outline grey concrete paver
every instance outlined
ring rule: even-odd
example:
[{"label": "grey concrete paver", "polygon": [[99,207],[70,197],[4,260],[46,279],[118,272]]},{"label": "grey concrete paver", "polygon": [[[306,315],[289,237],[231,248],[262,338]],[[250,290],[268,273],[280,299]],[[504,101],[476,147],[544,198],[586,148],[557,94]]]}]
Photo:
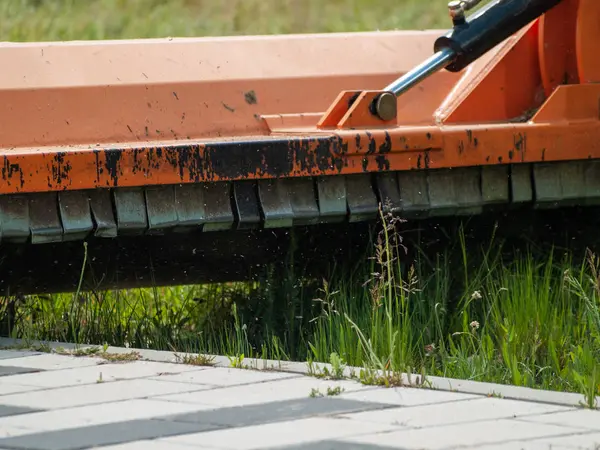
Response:
[{"label": "grey concrete paver", "polygon": [[206,390],[190,393],[159,396],[154,398],[167,401],[200,403],[221,406],[242,406],[277,401],[310,397],[312,392],[319,392],[326,395],[328,389],[333,390],[337,388],[344,389],[346,392],[360,390],[369,388],[353,381],[321,380],[308,377],[297,377],[290,379],[278,380],[240,386],[228,387],[212,390]]},{"label": "grey concrete paver", "polygon": [[168,441],[154,440],[146,440],[140,441],[100,447],[103,450],[220,450],[220,449],[202,446],[191,446],[187,444],[179,444]]},{"label": "grey concrete paver", "polygon": [[14,384],[6,382],[7,378],[4,378],[0,384],[0,396],[8,395],[18,393],[28,392],[43,389],[39,387],[33,386],[29,386]]},{"label": "grey concrete paver", "polygon": [[207,405],[155,401],[150,399],[133,399],[71,408],[57,409],[27,414],[14,415],[10,417],[0,417],[0,429],[7,427],[19,427],[35,429],[40,431],[47,430],[56,430],[88,426],[102,425],[124,421],[155,418],[170,415],[179,415],[213,408]]},{"label": "grey concrete paver", "polygon": [[296,444],[275,447],[271,447],[271,450],[349,450],[347,449],[356,450],[396,450],[400,447],[387,447],[371,444],[362,444],[354,443],[350,446],[345,442],[332,439],[328,440],[313,441]]},{"label": "grey concrete paver", "polygon": [[198,385],[189,385],[181,383],[173,383],[142,379],[137,380],[115,381],[106,383],[102,382],[96,384],[52,389],[3,396],[0,401],[1,404],[36,408],[51,409],[63,408],[104,403],[169,394],[180,393],[209,388]]},{"label": "grey concrete paver", "polygon": [[356,436],[362,434],[377,433],[396,430],[400,427],[362,422],[358,422],[350,424],[347,420],[334,418],[309,418],[299,420],[247,427],[232,428],[201,433],[188,434],[174,437],[164,438],[163,441],[185,444],[210,446],[222,449],[241,450],[259,449],[288,446],[303,443],[312,443],[325,440]]},{"label": "grey concrete paver", "polygon": [[172,374],[166,374],[159,377],[154,377],[151,379],[174,382],[193,383],[197,383],[218,386],[231,386],[238,385],[293,378],[299,378],[299,375],[280,372],[274,372],[266,371],[262,372],[251,370],[241,371],[237,369],[232,369],[215,367],[210,370],[194,371],[187,371],[182,373]]},{"label": "grey concrete paver", "polygon": [[402,425],[417,428],[456,424],[466,422],[497,419],[507,419],[538,414],[550,413],[558,411],[573,411],[573,408],[527,402],[489,398],[478,398],[470,400],[410,407],[402,407],[390,409],[357,413],[345,415],[343,417],[362,421]]},{"label": "grey concrete paver", "polygon": [[162,438],[169,436],[178,436],[184,434],[213,430],[219,427],[209,424],[195,424],[146,419],[142,419],[88,427],[72,428],[64,430],[39,432],[1,439],[0,444],[10,448],[26,450],[75,450],[85,448],[91,448],[140,440]]},{"label": "grey concrete paver", "polygon": [[7,366],[3,365],[0,364],[0,377],[9,376],[9,375],[26,374],[33,373],[37,372],[37,369],[33,369],[31,368],[14,366],[6,365]]},{"label": "grey concrete paver", "polygon": [[[364,385],[352,380],[321,379],[284,371],[260,371],[176,364],[169,355],[153,352],[158,361],[111,362],[95,357],[75,357],[53,354],[18,352],[8,356],[0,351],[0,367],[6,367],[6,374],[0,377],[0,448],[46,450],[96,448],[120,450],[201,449],[207,450],[260,449],[283,450],[342,450],[441,449],[464,448],[488,450],[596,449],[595,444],[600,443],[600,411],[585,410],[574,406],[492,398],[482,395],[406,387],[388,388]],[[546,392],[542,392],[539,399],[553,398]],[[15,373],[24,368],[37,373]]]},{"label": "grey concrete paver", "polygon": [[0,350],[0,360],[7,359],[12,359],[37,355],[41,354],[38,352],[25,351],[13,350]]},{"label": "grey concrete paver", "polygon": [[0,404],[0,417],[13,416],[17,416],[19,415],[38,412],[38,410],[30,408],[17,406],[5,405]]},{"label": "grey concrete paver", "polygon": [[15,375],[10,381],[18,384],[42,387],[63,387],[84,384],[95,384],[100,378],[103,382],[132,379],[156,376],[165,373],[193,371],[197,372],[205,369],[200,367],[151,362],[147,361],[138,361],[126,363],[115,363],[109,364],[102,360],[102,364],[90,366]]},{"label": "grey concrete paver", "polygon": [[553,450],[558,446],[570,447],[580,449],[591,449],[596,450],[600,448],[600,432],[593,432],[589,433],[585,433],[572,436],[551,439],[545,438],[538,439],[532,442],[543,445],[547,448],[551,445]]},{"label": "grey concrete paver", "polygon": [[103,359],[95,357],[76,357],[63,355],[42,353],[38,354],[35,353],[30,356],[23,356],[12,359],[3,359],[0,364],[6,366],[10,365],[41,370],[58,370],[98,365],[100,363],[104,362]]},{"label": "grey concrete paver", "polygon": [[377,388],[365,389],[357,391],[345,392],[340,395],[344,398],[365,401],[372,401],[401,406],[413,406],[429,404],[435,404],[481,398],[481,396],[470,394],[464,394],[460,393],[407,387],[391,387],[386,389]]},{"label": "grey concrete paver", "polygon": [[[558,445],[543,443],[538,442],[540,441],[512,441],[500,444],[470,446],[461,448],[464,450],[531,450],[574,450],[577,448],[571,447],[567,447],[562,445]],[[582,448],[577,450],[583,450]]]},{"label": "grey concrete paver", "polygon": [[464,446],[474,446],[478,448],[485,444],[497,444],[510,441],[523,440],[546,437],[559,437],[579,433],[580,429],[552,425],[528,423],[511,419],[498,419],[487,421],[477,421],[452,425],[401,430],[396,432],[381,434],[373,434],[351,439],[343,439],[347,442],[368,443],[379,445],[396,446],[400,444],[406,449],[443,449]]},{"label": "grey concrete paver", "polygon": [[[38,431],[35,429],[19,427],[10,427],[0,426],[0,439],[31,434]],[[4,448],[0,446],[0,450]]]},{"label": "grey concrete paver", "polygon": [[237,428],[293,420],[362,411],[378,410],[386,406],[378,403],[369,403],[331,397],[310,398],[306,397],[301,399],[286,400],[245,406],[221,407],[166,417],[165,420],[194,423],[210,423]]},{"label": "grey concrete paver", "polygon": [[600,413],[596,411],[578,409],[568,413],[562,412],[557,412],[552,414],[527,417],[526,420],[539,423],[564,425],[576,428],[588,429],[600,432]]}]

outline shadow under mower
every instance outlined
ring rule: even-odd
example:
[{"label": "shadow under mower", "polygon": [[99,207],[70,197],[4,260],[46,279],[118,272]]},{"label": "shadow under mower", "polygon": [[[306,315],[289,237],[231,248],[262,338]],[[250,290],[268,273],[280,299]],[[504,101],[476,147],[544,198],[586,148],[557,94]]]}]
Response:
[{"label": "shadow under mower", "polygon": [[44,43],[2,43],[0,55],[6,66],[0,73],[0,151],[2,159],[0,182],[0,293],[77,290],[86,241],[88,264],[92,265],[96,287],[119,287],[244,279],[254,266],[280,260],[292,229],[300,231],[303,250],[361,248],[367,234],[362,226],[378,220],[380,205],[411,222],[512,210],[599,205],[600,195],[600,61],[597,56],[600,39],[600,3],[596,0],[495,0],[478,9],[478,0],[463,0],[450,3],[451,31],[412,31]]}]

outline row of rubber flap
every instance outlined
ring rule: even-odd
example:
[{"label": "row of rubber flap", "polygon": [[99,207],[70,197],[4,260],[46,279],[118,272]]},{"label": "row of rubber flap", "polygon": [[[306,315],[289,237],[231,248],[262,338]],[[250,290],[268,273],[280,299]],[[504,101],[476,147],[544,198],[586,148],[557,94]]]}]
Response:
[{"label": "row of rubber flap", "polygon": [[569,198],[600,198],[600,167],[598,161],[578,161],[566,163],[539,164],[532,168],[529,164],[503,165],[420,171],[370,173],[312,178],[291,178],[123,188],[6,195],[0,197],[0,236],[2,242],[39,243],[82,240],[91,235],[110,238],[119,235],[159,234],[169,230],[180,231],[198,230],[209,231],[256,228],[282,228],[331,222],[372,220],[377,218],[380,203],[409,218],[455,215],[480,214],[486,205],[531,202],[535,196],[540,203],[553,204]]}]

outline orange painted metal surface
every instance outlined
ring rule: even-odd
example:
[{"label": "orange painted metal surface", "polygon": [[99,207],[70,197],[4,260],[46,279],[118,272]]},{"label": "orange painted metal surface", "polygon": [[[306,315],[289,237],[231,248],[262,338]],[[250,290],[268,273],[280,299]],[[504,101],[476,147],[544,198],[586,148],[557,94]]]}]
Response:
[{"label": "orange painted metal surface", "polygon": [[11,161],[1,169],[7,176],[2,186],[2,192],[38,192],[52,190],[137,186],[149,184],[175,184],[192,182],[360,173],[367,171],[428,169],[492,164],[600,158],[600,122],[598,118],[598,101],[600,97],[600,85],[589,84],[582,89],[560,88],[534,119],[534,123],[498,125],[408,127],[385,130],[350,130],[307,137],[289,135],[265,140],[244,141],[241,146],[224,140],[203,144],[184,144],[177,146],[104,148],[96,150],[60,148],[51,153],[28,149],[5,151],[5,160]]},{"label": "orange painted metal surface", "polygon": [[[24,62],[0,77],[1,88],[0,118],[7,120],[0,131],[2,165],[0,193],[6,193],[188,183],[208,181],[329,175],[600,158],[600,83],[600,72],[593,48],[600,34],[600,10],[595,0],[579,0],[577,14],[568,15],[577,23],[555,27],[556,17],[537,20],[459,74],[440,72],[398,100],[397,120],[384,122],[371,114],[368,107],[382,87],[428,56],[438,32],[365,34],[246,38],[58,45],[11,45],[0,48],[0,58]],[[562,49],[552,52],[562,36],[569,42],[576,42],[576,58],[579,83],[568,85],[558,82],[557,75],[564,69],[574,77],[572,58]],[[37,73],[47,52],[54,53],[58,67]],[[24,81],[18,77],[31,73],[32,80]],[[415,102],[415,114],[411,116],[411,102]]]},{"label": "orange painted metal surface", "polygon": [[375,127],[392,126],[397,125],[397,117],[392,120],[382,120],[369,111],[370,106],[380,93],[380,91],[346,91],[341,93],[329,109],[318,122],[317,127],[322,130],[335,129],[367,129]]},{"label": "orange painted metal surface", "polygon": [[[260,135],[266,135],[268,131],[257,117],[266,114],[323,112],[342,89],[377,89],[406,72],[428,55],[440,31],[386,32],[275,36],[49,43],[0,43],[0,61],[4,62],[0,77],[0,148],[131,142],[149,143],[155,141]],[[448,86],[457,78],[454,74],[444,73],[435,78]]]},{"label": "orange painted metal surface", "polygon": [[448,98],[446,104],[436,112],[436,122],[442,124],[458,124],[491,123],[517,119],[527,114],[528,110],[541,106],[544,96],[539,65],[539,57],[537,43],[539,29],[537,21],[499,45],[495,53],[478,61],[465,73],[464,78]]},{"label": "orange painted metal surface", "polygon": [[579,83],[579,77],[577,65],[576,39],[577,21],[580,0],[565,0],[540,18],[539,48],[541,75],[546,95],[549,96],[560,84],[574,84]]},{"label": "orange painted metal surface", "polygon": [[576,33],[576,42],[577,62],[578,70],[581,82],[586,83],[600,83],[600,60],[598,57],[598,42],[600,42],[600,3],[596,0],[580,0],[577,16]]}]

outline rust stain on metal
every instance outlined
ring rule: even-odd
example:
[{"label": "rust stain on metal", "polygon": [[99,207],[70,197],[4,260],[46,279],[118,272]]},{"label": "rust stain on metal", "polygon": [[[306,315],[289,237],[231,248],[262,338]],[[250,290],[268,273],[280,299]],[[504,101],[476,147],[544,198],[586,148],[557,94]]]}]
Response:
[{"label": "rust stain on metal", "polygon": [[244,94],[245,100],[249,105],[257,104],[257,98],[256,94],[254,90],[250,90]]},{"label": "rust stain on metal", "polygon": [[340,173],[346,164],[344,144],[334,138],[307,138],[305,139],[286,139],[267,141],[228,142],[149,148],[121,149],[117,148],[96,150],[97,174],[98,179],[108,178],[108,184],[115,187],[121,185],[121,178],[124,173],[142,174],[146,177],[154,177],[158,173],[175,170],[180,182],[191,182],[214,181],[222,179],[248,179],[258,177],[273,177],[292,176],[296,171],[303,174],[316,174],[334,171]]},{"label": "rust stain on metal", "polygon": [[5,155],[3,158],[3,164],[1,172],[2,174],[2,179],[6,182],[8,186],[12,185],[14,181],[13,179],[14,177],[18,178],[18,181],[21,188],[23,188],[25,184],[24,176],[23,171],[18,163],[12,163]]},{"label": "rust stain on metal", "polygon": [[379,148],[379,152],[382,154],[390,153],[392,150],[392,140],[390,134],[386,130],[385,135],[385,141],[381,144]]},{"label": "rust stain on metal", "polygon": [[377,167],[379,171],[386,171],[390,170],[390,163],[388,159],[386,157],[382,155],[378,155],[375,159],[377,164]]},{"label": "rust stain on metal", "polygon": [[[377,145],[373,154],[350,155],[348,142],[336,135],[323,137],[294,137],[264,140],[231,141],[147,147],[116,147],[73,150],[45,153],[4,155],[2,177],[6,182],[0,188],[0,192],[35,192],[53,190],[123,187],[153,184],[169,184],[302,176],[336,175],[348,172],[390,171],[392,164],[389,158],[391,151],[389,136]],[[41,167],[40,175],[32,175],[37,167]],[[31,175],[24,176],[22,168]],[[19,183],[18,187],[13,184],[16,178]]]},{"label": "rust stain on metal", "polygon": [[233,113],[234,111],[235,113],[235,109],[232,107],[223,102],[221,102],[224,108]]},{"label": "rust stain on metal", "polygon": [[470,146],[473,142],[473,134],[472,130],[468,129],[466,130],[467,138]]},{"label": "rust stain on metal", "polygon": [[122,153],[115,149],[109,150],[104,150],[104,167],[110,178],[114,187],[119,186],[119,177],[122,172],[119,163],[122,157]]},{"label": "rust stain on metal", "polygon": [[355,144],[358,151],[362,150],[361,140],[361,136],[360,133],[357,133],[355,139]]},{"label": "rust stain on metal", "polygon": [[[410,147],[409,146],[407,142],[407,138],[404,136],[400,136],[399,140],[401,145],[402,145],[405,150],[409,150]],[[427,137],[427,139],[430,139],[430,137]]]},{"label": "rust stain on metal", "polygon": [[367,131],[366,135],[368,139],[368,149],[366,153],[367,155],[371,155],[376,153],[377,148],[377,144],[371,133]]},{"label": "rust stain on metal", "polygon": [[525,159],[525,155],[527,148],[527,135],[524,133],[518,133],[520,134],[514,136],[514,146],[515,150],[519,152],[521,155],[521,161],[523,162]]},{"label": "rust stain on metal", "polygon": [[72,167],[70,163],[66,159],[66,152],[57,152],[54,156],[51,165],[50,169],[51,175],[52,180],[58,185],[66,185],[70,184],[71,180],[71,174],[70,174]]},{"label": "rust stain on metal", "polygon": [[[464,129],[458,127],[438,128],[433,127],[375,128],[356,130],[334,129],[329,133],[303,133],[275,136],[234,137],[205,142],[139,143],[121,144],[103,148],[101,143],[92,148],[67,146],[0,150],[2,156],[0,193],[32,192],[174,184],[186,183],[351,174],[469,166],[502,163],[513,153],[513,161],[519,159],[517,151],[526,162],[544,161],[555,161],[567,158],[600,158],[600,145],[594,132],[571,134],[571,154],[562,153],[564,127],[551,128],[529,124],[503,127],[472,126],[473,147],[477,138],[480,151],[466,151],[468,144]],[[585,123],[575,125],[584,131],[589,125]]]}]

